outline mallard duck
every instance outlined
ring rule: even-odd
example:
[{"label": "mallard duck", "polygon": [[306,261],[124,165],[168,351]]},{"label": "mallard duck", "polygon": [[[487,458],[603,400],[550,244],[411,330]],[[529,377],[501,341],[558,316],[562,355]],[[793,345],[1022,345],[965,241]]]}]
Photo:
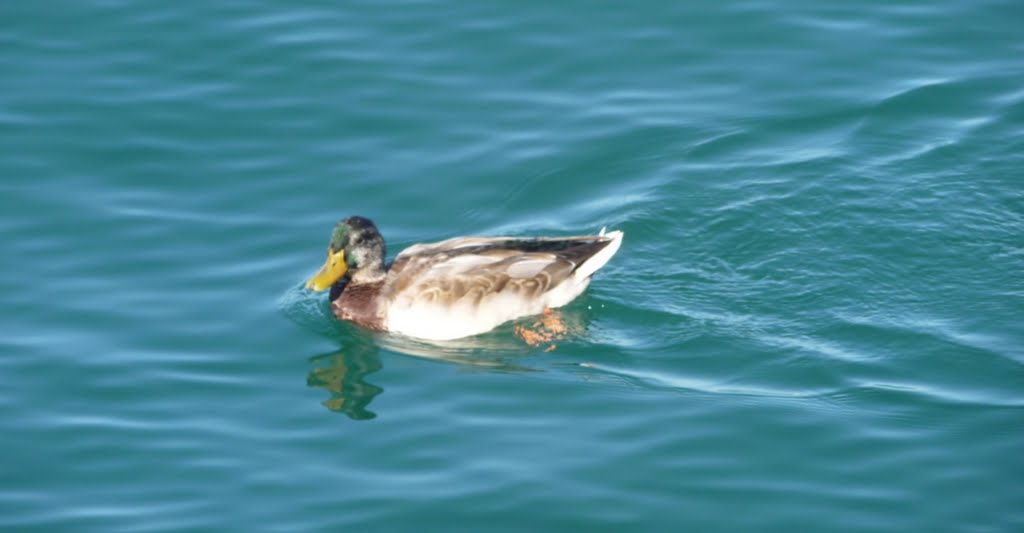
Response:
[{"label": "mallard duck", "polygon": [[341,320],[353,322],[365,328],[429,340],[449,340],[487,332],[505,322],[568,304],[586,289],[593,274],[608,262],[620,247],[623,235],[620,230],[597,235],[564,237],[457,237],[435,243],[413,245],[398,254],[390,265],[385,265],[385,242],[376,226],[368,218],[353,216],[340,221],[332,232],[325,264],[307,283],[307,288],[317,291],[330,290],[331,311]]}]

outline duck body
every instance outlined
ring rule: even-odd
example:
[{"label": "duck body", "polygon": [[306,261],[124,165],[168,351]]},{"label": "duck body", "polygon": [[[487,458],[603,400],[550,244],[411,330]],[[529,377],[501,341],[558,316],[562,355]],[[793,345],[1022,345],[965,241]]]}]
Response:
[{"label": "duck body", "polygon": [[[373,223],[363,217],[350,217],[338,224],[328,251],[328,265],[307,284],[311,288],[324,289],[327,281],[331,283],[331,309],[337,318],[355,323],[366,328],[430,340],[449,340],[486,332],[508,321],[566,305],[586,290],[594,273],[608,262],[620,247],[623,234],[619,231],[587,236],[523,238],[513,237],[458,237],[431,244],[416,244],[399,253],[390,266],[383,266],[384,247],[382,238]],[[323,275],[331,265],[332,257],[345,259],[338,279]]]}]

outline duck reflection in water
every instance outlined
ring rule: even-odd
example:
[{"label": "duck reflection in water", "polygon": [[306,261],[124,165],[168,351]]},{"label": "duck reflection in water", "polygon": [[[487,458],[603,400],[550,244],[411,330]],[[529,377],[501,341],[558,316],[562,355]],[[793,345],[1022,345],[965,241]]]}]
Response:
[{"label": "duck reflection in water", "polygon": [[346,335],[345,347],[337,351],[311,357],[309,361],[317,366],[311,369],[306,380],[308,386],[322,388],[330,392],[330,397],[322,402],[327,409],[344,414],[353,420],[369,420],[378,416],[368,406],[375,397],[383,392],[383,388],[366,381],[365,377],[383,368],[379,353],[382,346],[391,351],[422,358],[441,360],[470,367],[500,371],[531,371],[532,369],[508,363],[508,357],[521,357],[535,351],[521,344],[469,341],[441,345],[421,343],[388,335],[372,335],[364,333]]},{"label": "duck reflection in water", "polygon": [[343,350],[310,358],[311,362],[324,365],[312,369],[307,376],[307,385],[311,387],[321,387],[330,392],[330,397],[321,403],[331,411],[342,413],[354,420],[368,420],[376,417],[375,413],[366,408],[376,396],[383,392],[383,388],[365,381],[364,377],[381,369],[382,365],[378,354],[379,348],[372,343],[361,340],[347,345]]},{"label": "duck reflection in water", "polygon": [[365,331],[354,326],[338,325],[335,334],[340,334],[344,347],[337,351],[311,357],[310,362],[318,365],[307,374],[307,386],[326,389],[331,396],[321,403],[331,411],[342,413],[354,420],[369,420],[378,416],[367,407],[375,397],[383,392],[383,388],[366,381],[365,377],[382,369],[380,354],[382,348],[388,351],[428,359],[439,360],[485,371],[512,372],[533,372],[538,370],[520,364],[537,355],[539,351],[550,352],[557,346],[552,340],[577,339],[584,337],[590,318],[587,310],[579,307],[554,311],[539,317],[529,317],[507,324],[490,334],[449,341],[421,341],[400,336]]}]

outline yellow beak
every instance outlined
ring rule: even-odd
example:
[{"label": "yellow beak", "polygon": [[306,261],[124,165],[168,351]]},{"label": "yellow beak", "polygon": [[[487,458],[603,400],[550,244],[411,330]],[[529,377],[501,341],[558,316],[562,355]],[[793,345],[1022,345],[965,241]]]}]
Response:
[{"label": "yellow beak", "polygon": [[316,291],[322,291],[329,288],[348,271],[344,256],[344,249],[334,253],[328,252],[327,260],[318,273],[307,281],[306,288]]}]

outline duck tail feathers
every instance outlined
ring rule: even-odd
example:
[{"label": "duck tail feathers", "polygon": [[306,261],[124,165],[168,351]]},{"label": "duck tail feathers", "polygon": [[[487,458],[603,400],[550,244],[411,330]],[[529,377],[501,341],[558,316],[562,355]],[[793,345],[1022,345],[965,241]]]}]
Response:
[{"label": "duck tail feathers", "polygon": [[615,254],[621,245],[623,236],[623,232],[618,230],[607,232],[602,228],[601,237],[610,241],[608,245],[582,263],[574,272],[575,277],[581,281],[586,280],[607,263]]}]

